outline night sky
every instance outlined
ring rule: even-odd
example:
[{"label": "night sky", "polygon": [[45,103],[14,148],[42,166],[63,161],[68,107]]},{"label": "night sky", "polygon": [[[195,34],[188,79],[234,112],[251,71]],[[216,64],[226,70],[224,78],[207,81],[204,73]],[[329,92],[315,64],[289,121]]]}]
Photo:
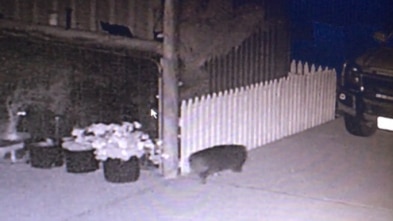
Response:
[{"label": "night sky", "polygon": [[[393,31],[393,0],[292,0],[290,3],[290,14],[292,45],[291,55],[293,59],[307,61],[326,66],[332,67],[340,71],[342,63],[346,60],[351,59],[359,55],[368,49],[382,46],[381,44],[373,39],[373,35],[377,30],[388,34]],[[392,47],[393,41],[391,38],[387,45]]]},{"label": "night sky", "polygon": [[[374,33],[378,31],[388,34],[393,31],[393,0],[277,0],[273,1],[265,0],[232,0],[235,6],[252,3],[262,4],[265,2],[267,8],[282,1],[291,25],[291,59],[306,61],[319,65],[335,68],[339,72],[344,62],[360,55],[369,49],[382,46],[379,42],[375,41],[373,37]],[[388,46],[393,46],[393,39],[389,39]]]}]

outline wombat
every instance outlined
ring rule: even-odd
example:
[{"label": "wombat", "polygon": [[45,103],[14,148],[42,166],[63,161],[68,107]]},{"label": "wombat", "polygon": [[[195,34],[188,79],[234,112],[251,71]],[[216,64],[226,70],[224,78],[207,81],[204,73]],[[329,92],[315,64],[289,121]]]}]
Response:
[{"label": "wombat", "polygon": [[241,172],[243,165],[247,158],[247,151],[246,147],[242,145],[229,144],[227,145],[219,145],[215,146],[193,153],[189,158],[190,167],[192,171],[198,174],[200,178],[202,183],[205,184],[208,176],[224,170],[231,170],[234,172]]}]

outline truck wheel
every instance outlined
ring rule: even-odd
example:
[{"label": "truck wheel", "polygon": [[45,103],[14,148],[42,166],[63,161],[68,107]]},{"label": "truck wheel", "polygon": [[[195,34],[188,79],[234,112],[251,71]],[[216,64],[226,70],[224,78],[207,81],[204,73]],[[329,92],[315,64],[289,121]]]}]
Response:
[{"label": "truck wheel", "polygon": [[372,135],[376,132],[377,128],[377,124],[376,121],[369,121],[365,120],[360,117],[350,116],[352,115],[345,114],[344,116],[345,126],[347,131],[351,134],[356,136],[367,137]]}]

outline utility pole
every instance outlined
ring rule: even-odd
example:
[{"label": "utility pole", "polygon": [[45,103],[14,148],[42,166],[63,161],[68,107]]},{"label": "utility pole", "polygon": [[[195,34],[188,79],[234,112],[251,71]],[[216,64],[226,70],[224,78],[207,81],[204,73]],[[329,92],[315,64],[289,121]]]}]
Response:
[{"label": "utility pole", "polygon": [[179,144],[178,139],[179,113],[179,103],[178,82],[177,78],[179,70],[178,67],[178,57],[176,51],[176,47],[178,43],[177,34],[177,25],[176,21],[177,7],[178,0],[165,0],[164,7],[163,32],[164,36],[163,47],[163,57],[161,61],[163,70],[162,83],[162,95],[161,99],[162,111],[161,115],[162,119],[162,125],[163,157],[162,170],[164,177],[168,179],[177,177],[178,173],[178,168]]}]

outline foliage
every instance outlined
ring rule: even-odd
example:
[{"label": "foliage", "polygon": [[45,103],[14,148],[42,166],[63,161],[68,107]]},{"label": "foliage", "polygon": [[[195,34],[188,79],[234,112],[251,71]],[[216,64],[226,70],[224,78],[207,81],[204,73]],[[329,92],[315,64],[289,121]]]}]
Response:
[{"label": "foliage", "polygon": [[373,38],[377,41],[383,44],[387,44],[387,42],[391,39],[393,39],[393,29],[390,33],[376,32],[374,33]]},{"label": "foliage", "polygon": [[8,96],[6,100],[7,109],[14,114],[18,111],[24,111],[27,107],[31,106],[35,106],[44,107],[51,111],[55,114],[62,115],[66,112],[70,105],[70,97],[69,99],[70,87],[69,80],[65,72],[61,74],[62,70],[59,70],[60,73],[56,73],[53,78],[47,84],[44,82],[37,82],[31,81],[27,84],[21,81],[19,81],[17,86],[10,96]]},{"label": "foliage", "polygon": [[[79,49],[55,42],[42,41],[35,38],[13,37],[0,38],[0,45],[2,49],[0,53],[0,106],[1,116],[6,116],[6,98],[18,100],[23,107],[14,109],[26,110],[27,115],[22,118],[18,126],[20,131],[28,129],[30,133],[34,132],[36,137],[52,137],[55,122],[54,117],[60,115],[61,130],[66,124],[66,129],[60,135],[70,134],[73,126],[84,127],[99,122],[106,123],[138,120],[143,123],[144,128],[148,127],[150,106],[149,97],[154,97],[157,93],[157,77],[156,66],[152,66],[152,61],[131,56],[120,56],[89,49]],[[67,100],[60,98],[64,94],[55,94],[62,92],[55,89],[62,87],[59,82],[64,86],[69,85],[66,92],[69,96]],[[66,108],[62,107],[63,101],[68,101]],[[28,95],[30,91],[40,96]],[[130,115],[135,118],[125,118],[124,115]],[[49,95],[59,98],[54,101]]]},{"label": "foliage", "polygon": [[179,29],[181,38],[180,39],[180,46],[179,50],[180,56],[184,63],[188,65],[200,67],[208,60],[216,56],[227,54],[231,49],[240,45],[255,29],[260,23],[263,17],[263,12],[261,8],[255,7],[255,8],[244,10],[236,10],[231,16],[214,18],[215,19],[205,18],[198,20],[186,20],[180,23]]},{"label": "foliage", "polygon": [[244,6],[234,10],[230,1],[224,0],[208,0],[200,1],[186,0],[182,1],[179,28],[179,46],[178,51],[182,64],[182,74],[181,79],[184,83],[184,87],[181,88],[181,99],[186,99],[206,92],[208,85],[208,73],[203,68],[205,62],[215,57],[227,54],[230,50],[239,46],[257,28],[263,24],[264,12],[261,7],[253,5]]},{"label": "foliage", "polygon": [[[55,70],[55,69],[51,76],[43,79],[43,76],[34,78],[34,75],[29,78],[20,78],[12,89],[12,87],[8,88],[11,89],[5,101],[5,105],[7,109],[8,117],[8,125],[4,135],[4,139],[18,139],[15,135],[17,131],[17,127],[21,113],[28,113],[28,110],[40,110],[40,112],[48,111],[53,115],[62,115],[69,110],[70,104],[70,84],[68,76],[70,70],[64,69]],[[42,134],[39,138],[44,138],[49,137],[49,134]],[[25,69],[21,72],[25,72],[29,67],[27,63]],[[33,72],[34,72],[34,69],[29,69]],[[31,120],[31,116],[27,116]]]}]

